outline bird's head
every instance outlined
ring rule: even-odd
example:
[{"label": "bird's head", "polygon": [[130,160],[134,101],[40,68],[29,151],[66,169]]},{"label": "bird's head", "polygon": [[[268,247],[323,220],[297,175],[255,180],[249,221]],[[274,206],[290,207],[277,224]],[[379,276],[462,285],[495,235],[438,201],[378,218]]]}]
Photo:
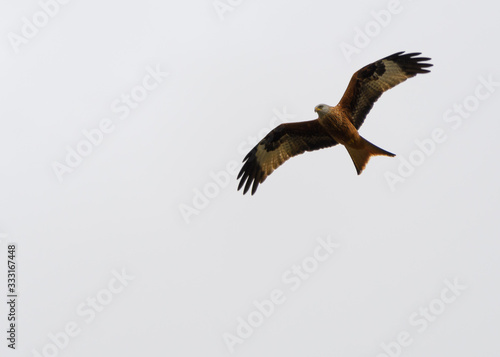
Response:
[{"label": "bird's head", "polygon": [[328,105],[324,104],[320,104],[316,106],[314,110],[320,116],[328,113],[331,107]]}]

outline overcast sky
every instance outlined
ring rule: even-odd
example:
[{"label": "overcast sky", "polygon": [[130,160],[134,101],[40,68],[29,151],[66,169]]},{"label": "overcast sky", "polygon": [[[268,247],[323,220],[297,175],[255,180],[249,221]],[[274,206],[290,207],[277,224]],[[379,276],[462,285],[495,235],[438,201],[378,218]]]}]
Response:
[{"label": "overcast sky", "polygon": [[[1,155],[0,250],[0,300],[7,301],[8,245],[16,245],[15,351],[8,347],[10,304],[0,304],[1,351],[6,356],[124,356],[151,355],[194,356],[388,356],[499,356],[500,296],[499,190],[500,70],[498,6],[485,0],[471,2],[390,0],[353,2],[276,0],[111,1],[43,0],[0,4]],[[420,52],[434,64],[429,74],[419,75],[386,92],[375,105],[360,130],[363,137],[397,157],[374,157],[359,177],[346,150],[340,146],[294,157],[268,177],[253,197],[237,191],[236,174],[246,153],[269,131],[280,123],[315,119],[314,107],[321,102],[336,106],[355,70],[397,51]]]}]

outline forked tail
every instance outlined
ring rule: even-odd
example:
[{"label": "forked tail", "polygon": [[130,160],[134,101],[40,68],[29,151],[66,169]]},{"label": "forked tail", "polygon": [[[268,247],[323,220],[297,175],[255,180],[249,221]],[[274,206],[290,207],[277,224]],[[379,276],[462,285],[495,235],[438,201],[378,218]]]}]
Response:
[{"label": "forked tail", "polygon": [[357,149],[345,146],[348,152],[352,159],[357,171],[358,175],[363,171],[371,156],[385,156],[394,157],[395,155],[376,146],[365,139],[361,137],[362,143],[363,141],[362,147]]}]

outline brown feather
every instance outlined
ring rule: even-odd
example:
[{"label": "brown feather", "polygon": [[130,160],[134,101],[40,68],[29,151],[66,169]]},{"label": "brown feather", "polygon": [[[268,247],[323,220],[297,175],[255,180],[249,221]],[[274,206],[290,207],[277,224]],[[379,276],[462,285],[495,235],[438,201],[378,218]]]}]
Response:
[{"label": "brown feather", "polygon": [[347,111],[351,114],[350,120],[358,130],[367,115],[375,103],[384,92],[409,78],[414,76],[419,73],[425,73],[430,71],[424,68],[432,66],[432,64],[422,62],[430,60],[430,58],[422,57],[417,57],[421,53],[409,53],[399,52],[367,65],[354,73],[344,94],[338,105]]},{"label": "brown feather", "polygon": [[244,164],[237,178],[241,179],[238,186],[238,191],[244,186],[244,195],[252,186],[252,196],[255,192],[259,184],[263,182],[273,171],[291,157],[304,153],[306,151],[312,151],[336,145],[337,143],[334,139],[330,137],[321,125],[317,119],[311,121],[281,124],[269,133],[249,152],[243,160]]},{"label": "brown feather", "polygon": [[424,62],[431,58],[419,57],[420,53],[409,53],[399,52],[367,65],[354,73],[342,98],[336,107],[332,107],[320,105],[315,109],[318,113],[318,119],[304,122],[281,124],[269,133],[245,156],[243,166],[237,177],[240,181],[237,190],[243,189],[244,194],[252,187],[252,196],[256,191],[259,185],[278,167],[291,157],[301,154],[306,151],[311,151],[336,145],[338,141],[346,147],[355,165],[358,174],[360,174],[371,156],[376,155],[394,156],[395,155],[372,144],[361,137],[357,132],[369,112],[382,93],[416,74],[430,72],[426,68],[433,65]]}]

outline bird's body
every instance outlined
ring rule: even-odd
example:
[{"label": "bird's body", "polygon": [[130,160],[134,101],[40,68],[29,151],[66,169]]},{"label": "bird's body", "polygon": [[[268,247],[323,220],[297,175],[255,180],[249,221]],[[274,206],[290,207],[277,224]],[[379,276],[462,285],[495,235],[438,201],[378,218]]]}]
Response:
[{"label": "bird's body", "polygon": [[340,144],[346,146],[359,147],[361,144],[360,135],[352,123],[348,112],[344,109],[338,106],[332,107],[325,104],[320,104],[314,109],[318,114],[318,120],[320,124],[329,134],[334,139]]},{"label": "bird's body", "polygon": [[320,104],[314,109],[318,114],[318,122],[331,137],[338,143],[345,146],[353,161],[359,175],[362,172],[370,157],[376,155],[395,156],[395,155],[377,147],[362,137],[354,126],[349,112],[344,108],[340,106],[331,107],[325,104]]},{"label": "bird's body", "polygon": [[358,174],[362,172],[371,156],[379,155],[390,156],[395,155],[374,145],[362,137],[358,131],[368,113],[383,92],[419,73],[430,72],[425,68],[433,65],[421,62],[431,59],[417,56],[421,53],[413,53],[405,54],[398,52],[366,66],[354,73],[340,102],[334,107],[324,104],[316,106],[315,111],[318,115],[317,119],[304,122],[281,124],[264,137],[247,155],[244,160],[244,164],[238,175],[241,179],[238,190],[244,186],[244,194],[252,187],[252,194],[254,194],[259,184],[263,182],[274,170],[289,158],[307,151],[312,151],[340,144],[345,146],[354,163]]}]

